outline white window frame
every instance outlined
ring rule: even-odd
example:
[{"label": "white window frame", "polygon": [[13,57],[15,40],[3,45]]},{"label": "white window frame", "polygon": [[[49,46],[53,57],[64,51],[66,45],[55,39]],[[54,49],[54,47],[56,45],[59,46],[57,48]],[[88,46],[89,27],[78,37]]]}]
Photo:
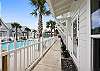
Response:
[{"label": "white window frame", "polygon": [[[75,21],[76,19],[77,21],[77,32],[78,44],[79,44],[79,24],[78,20],[79,22],[78,18],[78,14],[77,14],[72,21],[72,41],[74,41],[73,38],[73,24]],[[76,47],[77,52],[76,50],[76,55],[75,57],[74,50],[74,44],[72,43],[73,44],[73,48],[72,52],[75,58],[78,58],[78,51],[79,45]]]}]

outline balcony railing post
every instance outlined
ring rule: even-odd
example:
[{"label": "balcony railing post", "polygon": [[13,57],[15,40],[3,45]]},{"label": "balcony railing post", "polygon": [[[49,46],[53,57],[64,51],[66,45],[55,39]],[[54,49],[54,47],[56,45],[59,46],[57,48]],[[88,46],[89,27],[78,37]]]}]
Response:
[{"label": "balcony railing post", "polygon": [[17,55],[16,44],[16,38],[14,36],[14,50],[15,48],[14,53],[14,71],[17,71]]},{"label": "balcony railing post", "polygon": [[22,62],[21,57],[22,59],[21,54],[21,50],[19,51],[20,59],[20,66],[19,64],[20,68],[19,66],[20,71],[22,71],[22,65],[21,67]]},{"label": "balcony railing post", "polygon": [[24,50],[24,62],[23,60],[24,64],[23,62],[24,67],[23,65],[23,70],[25,70],[25,48]]},{"label": "balcony railing post", "polygon": [[[2,34],[0,37],[0,63],[1,61],[0,66],[0,70],[2,71],[2,42],[1,44]],[[1,32],[2,25],[0,25],[0,30]]]},{"label": "balcony railing post", "polygon": [[[7,71],[10,71],[10,54],[8,54],[7,57]],[[7,46],[7,50],[9,53],[9,29],[7,32],[7,43],[8,41]]]},{"label": "balcony railing post", "polygon": [[[7,66],[8,64],[7,68],[8,66],[7,71],[13,70],[11,69],[14,68],[13,71],[19,71],[17,70],[22,71],[24,71],[28,69],[28,68],[31,64],[31,62],[35,62],[32,60],[35,60],[39,58],[39,54],[41,57],[45,51],[49,48],[50,48],[52,44],[53,44],[55,39],[53,38],[55,37],[50,37],[43,40],[43,36],[40,41],[41,42],[36,42],[35,44],[35,42],[32,44],[28,43],[30,44],[27,43],[30,42],[30,41],[25,42],[24,40],[22,44],[24,45],[22,49],[22,46],[21,48],[17,48],[16,44],[17,44],[16,38],[14,38],[14,49],[10,51],[9,49],[9,45],[10,45],[8,42],[7,47],[7,51],[9,52],[5,52],[2,54],[6,53],[7,55]],[[9,56],[12,56],[13,53],[14,59],[13,57],[14,63],[15,64],[11,65],[11,61],[9,61],[13,58]],[[40,44],[40,49],[38,52],[38,44]],[[0,48],[1,46],[1,41],[0,43]],[[0,51],[0,55],[1,57],[1,53]],[[0,49],[1,51],[1,47]],[[27,47],[26,45],[27,44]]]},{"label": "balcony railing post", "polygon": [[[26,48],[27,50],[27,68],[29,65],[29,48],[31,47]],[[28,43],[27,41],[29,40],[26,40],[26,45],[27,47]]]},{"label": "balcony railing post", "polygon": [[2,53],[1,44],[2,46],[1,39],[1,35],[0,38],[0,63],[1,61],[0,66],[0,71],[2,71]]}]

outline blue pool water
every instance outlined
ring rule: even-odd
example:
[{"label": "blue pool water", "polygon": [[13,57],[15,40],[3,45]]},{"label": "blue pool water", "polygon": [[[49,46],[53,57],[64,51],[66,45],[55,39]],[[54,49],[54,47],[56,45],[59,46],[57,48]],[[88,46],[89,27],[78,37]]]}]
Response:
[{"label": "blue pool water", "polygon": [[[25,40],[21,41],[17,41],[16,44],[16,48],[21,48],[32,44],[33,42],[33,40]],[[9,49],[10,50],[14,49],[14,42],[8,42],[10,43],[4,42],[6,43],[2,43],[2,50],[7,50],[7,45]]]}]

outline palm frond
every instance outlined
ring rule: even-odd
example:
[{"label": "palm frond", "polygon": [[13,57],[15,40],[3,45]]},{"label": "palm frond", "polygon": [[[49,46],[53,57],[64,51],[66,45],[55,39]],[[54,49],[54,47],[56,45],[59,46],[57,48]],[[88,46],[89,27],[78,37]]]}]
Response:
[{"label": "palm frond", "polygon": [[29,14],[36,16],[37,16],[37,11],[35,9],[34,11]]},{"label": "palm frond", "polygon": [[20,28],[22,28],[21,24],[19,27]]},{"label": "palm frond", "polygon": [[24,29],[27,31],[31,31],[31,29],[27,27]]},{"label": "palm frond", "polygon": [[31,32],[37,32],[35,29]]},{"label": "palm frond", "polygon": [[30,4],[33,6],[37,7],[38,5],[37,0],[30,0]]},{"label": "palm frond", "polygon": [[12,23],[11,25],[13,29],[15,27],[16,26]]},{"label": "palm frond", "polygon": [[55,28],[56,22],[51,20],[48,20],[50,21],[46,22],[46,27],[49,28],[49,27],[53,29]]},{"label": "palm frond", "polygon": [[33,12],[30,14],[37,16],[37,11],[43,15],[49,15],[50,14],[50,10],[47,10],[46,7],[45,3],[46,5],[46,0],[30,0],[31,5],[35,7]]},{"label": "palm frond", "polygon": [[16,28],[14,27],[18,28],[21,28],[22,27],[19,23],[15,22],[11,24],[12,28]]},{"label": "palm frond", "polygon": [[45,15],[50,15],[51,14],[50,10],[49,10],[45,12]]}]

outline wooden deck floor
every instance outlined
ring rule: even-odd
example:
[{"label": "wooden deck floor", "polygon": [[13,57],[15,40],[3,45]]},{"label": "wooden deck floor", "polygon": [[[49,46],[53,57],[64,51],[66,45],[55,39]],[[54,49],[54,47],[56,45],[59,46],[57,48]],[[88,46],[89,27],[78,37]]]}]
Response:
[{"label": "wooden deck floor", "polygon": [[58,39],[55,43],[46,54],[36,66],[33,70],[30,71],[61,71],[61,55],[60,44],[60,40]]}]

